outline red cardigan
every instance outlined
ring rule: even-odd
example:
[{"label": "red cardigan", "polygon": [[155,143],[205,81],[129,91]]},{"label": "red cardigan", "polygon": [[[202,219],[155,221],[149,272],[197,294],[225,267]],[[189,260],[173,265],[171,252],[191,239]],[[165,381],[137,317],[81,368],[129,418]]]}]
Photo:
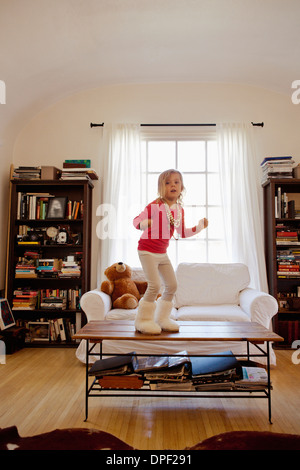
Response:
[{"label": "red cardigan", "polygon": [[[152,225],[142,232],[138,245],[138,250],[147,251],[154,253],[165,253],[169,245],[169,241],[174,233],[174,226],[169,223],[165,206],[161,200],[155,200],[146,206],[145,208],[133,221],[135,228],[140,229],[140,224],[144,219],[152,219]],[[184,209],[178,205],[179,209],[181,212],[181,219],[179,227],[175,229],[181,237],[184,238],[191,237],[197,233],[196,225],[192,228],[186,228],[184,221]],[[177,209],[171,211],[175,221],[177,218]]]}]

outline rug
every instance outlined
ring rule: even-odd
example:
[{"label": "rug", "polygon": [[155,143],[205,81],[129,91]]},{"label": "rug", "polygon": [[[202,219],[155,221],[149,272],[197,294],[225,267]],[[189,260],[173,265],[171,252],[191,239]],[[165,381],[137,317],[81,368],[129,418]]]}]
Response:
[{"label": "rug", "polygon": [[[81,428],[59,429],[49,432],[29,437],[21,437],[16,426],[12,426],[4,429],[0,429],[0,450],[110,450],[114,451],[137,450],[111,434],[103,431]],[[191,447],[182,449],[186,451],[205,450],[300,450],[300,435],[266,432],[238,431],[236,432],[229,432],[211,437]]]},{"label": "rug", "polygon": [[133,450],[133,448],[121,440],[109,433],[94,429],[77,428],[60,429],[30,437],[20,437],[17,427],[13,426],[8,428],[0,429],[0,450]]},{"label": "rug", "polygon": [[244,431],[236,431],[234,432],[229,432],[217,435],[207,439],[188,449],[190,450],[300,450],[300,435],[268,432]]}]

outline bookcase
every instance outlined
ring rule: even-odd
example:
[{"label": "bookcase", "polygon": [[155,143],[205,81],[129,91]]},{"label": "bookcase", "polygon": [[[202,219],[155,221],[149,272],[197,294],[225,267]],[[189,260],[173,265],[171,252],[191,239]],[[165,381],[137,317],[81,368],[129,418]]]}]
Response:
[{"label": "bookcase", "polygon": [[26,327],[26,343],[32,346],[75,346],[76,342],[71,337],[85,322],[85,315],[80,310],[79,301],[82,294],[90,289],[91,241],[92,196],[93,184],[90,180],[27,180],[11,179],[10,212],[5,295],[9,302],[17,325]]},{"label": "bookcase", "polygon": [[279,306],[278,314],[274,317],[274,331],[284,338],[284,347],[291,347],[292,343],[300,338],[300,274],[299,270],[300,262],[300,179],[290,178],[270,179],[263,184],[264,200],[265,244],[266,264],[270,294],[277,299]]}]

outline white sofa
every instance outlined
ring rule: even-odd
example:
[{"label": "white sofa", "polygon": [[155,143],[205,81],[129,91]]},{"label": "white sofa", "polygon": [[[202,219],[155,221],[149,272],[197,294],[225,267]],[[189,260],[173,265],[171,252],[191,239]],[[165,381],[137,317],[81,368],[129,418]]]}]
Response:
[{"label": "white sofa", "polygon": [[[271,330],[271,320],[278,310],[278,305],[275,298],[266,293],[249,288],[250,278],[247,266],[236,263],[231,264],[181,263],[176,270],[178,286],[174,301],[172,318],[179,321],[214,321],[257,322]],[[116,354],[127,353],[133,350],[141,354],[147,353],[151,354],[170,353],[174,354],[183,350],[191,354],[210,354],[230,350],[237,356],[246,353],[246,343],[242,342],[179,342],[164,342],[155,339],[151,341],[140,342],[128,341],[103,341],[103,352],[111,355]],[[96,289],[83,294],[80,304],[87,317],[87,321],[112,320],[116,321],[135,320],[136,310],[112,309],[111,298],[106,294]],[[76,351],[76,356],[80,361],[85,362],[85,339],[79,345]],[[132,270],[132,279],[137,280],[144,280],[143,270],[137,268]],[[276,364],[275,354],[271,346],[270,361],[272,365]],[[255,353],[259,352],[255,346],[251,345],[250,352]],[[265,358],[255,358],[257,362],[265,363]],[[96,360],[100,356],[95,356],[90,360]]]}]

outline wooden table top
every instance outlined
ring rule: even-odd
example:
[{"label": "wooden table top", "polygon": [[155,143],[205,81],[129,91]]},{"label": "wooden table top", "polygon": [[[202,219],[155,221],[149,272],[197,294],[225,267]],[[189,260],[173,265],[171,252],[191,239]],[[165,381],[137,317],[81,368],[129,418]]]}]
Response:
[{"label": "wooden table top", "polygon": [[170,332],[163,332],[158,335],[143,334],[135,330],[134,321],[91,321],[82,327],[73,337],[75,339],[87,339],[93,342],[98,342],[106,340],[165,341],[247,341],[255,343],[265,342],[263,341],[274,342],[283,341],[283,338],[255,322],[224,322],[192,321],[178,322],[179,326],[179,332],[174,333]]}]

